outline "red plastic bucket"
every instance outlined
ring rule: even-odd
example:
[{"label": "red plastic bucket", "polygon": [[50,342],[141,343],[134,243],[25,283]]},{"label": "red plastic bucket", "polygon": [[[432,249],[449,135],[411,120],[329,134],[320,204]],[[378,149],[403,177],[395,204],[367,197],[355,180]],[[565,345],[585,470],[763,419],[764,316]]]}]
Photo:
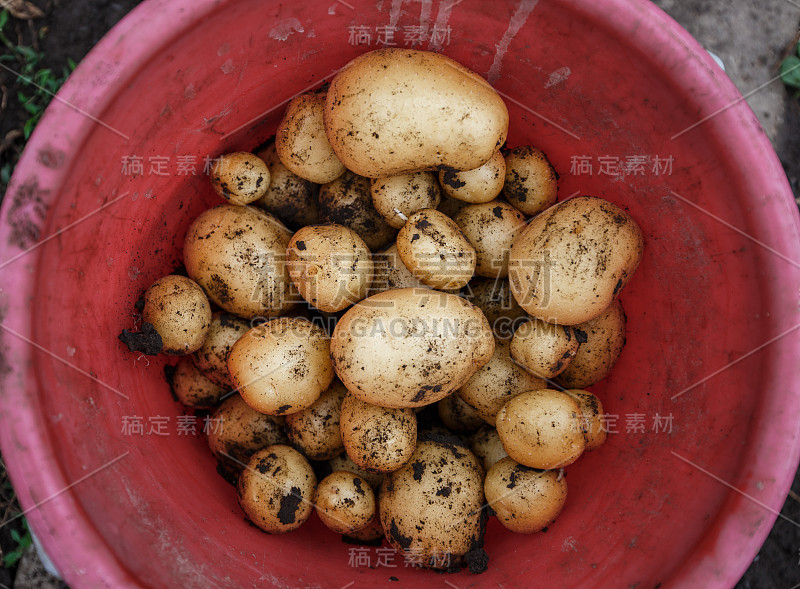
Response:
[{"label": "red plastic bucket", "polygon": [[[690,36],[648,2],[627,0],[357,2],[294,2],[150,0],[136,9],[96,47],[66,84],[35,131],[4,200],[0,225],[2,338],[2,449],[22,504],[44,545],[69,584],[76,587],[433,586],[490,586],[627,587],[728,587],[740,577],[770,530],[798,463],[798,381],[800,257],[797,210],[781,167],[757,121],[727,77]],[[148,284],[178,265],[185,228],[199,212],[218,202],[202,172],[203,156],[254,147],[273,133],[285,102],[381,41],[404,46],[426,32],[421,48],[435,47],[489,78],[506,98],[513,119],[508,144],[536,143],[547,152],[561,176],[561,198],[580,192],[602,196],[627,208],[642,226],[648,244],[643,264],[622,297],[629,319],[628,344],[611,378],[593,387],[618,425],[606,445],[568,469],[569,499],[564,514],[545,534],[513,536],[491,520],[486,539],[490,570],[478,577],[462,572],[449,577],[405,567],[401,557],[381,560],[373,547],[354,567],[353,551],[314,518],[298,532],[276,538],[245,524],[232,488],[219,477],[202,438],[179,434],[181,409],[171,398],[162,374],[163,359],[136,359],[115,338],[132,321],[133,303]],[[136,436],[127,425],[138,420],[146,431]]]}]

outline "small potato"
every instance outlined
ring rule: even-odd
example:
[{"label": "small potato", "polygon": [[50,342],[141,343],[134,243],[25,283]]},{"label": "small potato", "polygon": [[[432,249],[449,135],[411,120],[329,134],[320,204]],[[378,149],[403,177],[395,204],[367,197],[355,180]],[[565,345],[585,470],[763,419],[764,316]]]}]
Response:
[{"label": "small potato", "polygon": [[575,326],[576,332],[584,339],[577,353],[567,366],[564,371],[559,374],[556,380],[560,385],[566,388],[585,388],[598,382],[609,374],[618,359],[625,344],[626,322],[626,317],[620,301],[616,300],[597,318]]},{"label": "small potato", "polygon": [[504,458],[494,465],[487,474],[484,484],[484,488],[487,502],[501,523],[507,528],[518,533],[532,533],[540,531],[555,521],[565,505],[567,496],[567,484],[562,472],[555,470],[546,471],[530,468],[516,462],[510,458]]},{"label": "small potato", "polygon": [[473,434],[469,441],[470,447],[472,451],[481,462],[484,470],[488,472],[496,462],[508,456],[507,452],[503,446],[498,434],[496,428],[485,425]]},{"label": "small potato", "polygon": [[643,240],[641,231],[636,223],[625,211],[606,201],[595,197],[576,197],[549,208],[532,220],[513,243],[509,260],[509,278],[513,294],[520,306],[533,316],[558,325],[574,325],[588,321],[600,315],[607,308],[629,281],[638,266],[643,254]]},{"label": "small potato", "polygon": [[313,470],[306,459],[296,450],[284,445],[273,445],[254,453],[241,475],[237,487],[238,498],[240,506],[250,521],[259,528],[270,533],[284,533],[296,529],[307,520],[313,509],[312,501],[317,481]]},{"label": "small potato", "polygon": [[345,167],[333,151],[326,135],[323,119],[326,95],[320,92],[301,94],[290,101],[276,132],[275,141],[276,152],[284,166],[290,171],[300,177],[319,184],[331,182],[341,176],[345,171]]},{"label": "small potato", "polygon": [[563,391],[574,399],[578,404],[582,412],[584,421],[583,425],[586,442],[586,451],[594,450],[600,447],[605,441],[607,437],[607,427],[605,420],[602,402],[592,393],[588,391],[577,389],[570,389]]},{"label": "small potato", "polygon": [[314,505],[318,515],[322,521],[329,529],[342,534],[350,534],[369,525],[376,515],[376,501],[374,493],[367,481],[352,473],[340,471],[329,475],[319,482],[314,497]]},{"label": "small potato", "polygon": [[508,111],[502,99],[486,80],[455,61],[439,53],[386,47],[363,54],[350,61],[333,79],[326,98],[324,121],[329,141],[340,160],[351,170],[363,176],[377,178],[447,166],[459,170],[471,170],[484,164],[505,141],[508,129]]},{"label": "small potato", "polygon": [[474,275],[477,256],[476,251],[454,221],[435,209],[426,209],[412,214],[397,236],[397,250],[406,267],[425,284],[437,289],[458,289],[464,287]]},{"label": "small potato", "polygon": [[567,466],[579,458],[586,446],[583,428],[583,416],[578,403],[569,395],[561,391],[546,389],[524,392],[507,402],[496,416],[497,432],[509,456],[519,463],[529,467],[548,470]]},{"label": "small potato", "polygon": [[248,322],[226,312],[215,312],[212,316],[207,336],[203,344],[192,356],[195,366],[211,381],[221,387],[230,388],[232,384],[227,366],[227,357],[232,347],[251,327]]},{"label": "small potato", "polygon": [[184,246],[184,262],[188,275],[200,284],[211,300],[224,310],[247,319],[258,316],[271,317],[288,312],[297,302],[290,288],[291,283],[285,265],[285,252],[292,233],[273,216],[253,207],[222,205],[203,212],[188,229]]},{"label": "small potato", "polygon": [[248,331],[233,347],[228,358],[228,369],[233,382],[242,397],[252,408],[263,413],[279,415],[294,413],[310,407],[331,384],[334,374],[330,359],[328,336],[322,328],[301,317],[273,319]]},{"label": "small potato", "polygon": [[323,222],[334,223],[348,227],[356,232],[367,244],[373,251],[383,248],[395,239],[397,232],[381,215],[374,207],[370,190],[370,180],[347,170],[343,175],[334,181],[320,187],[318,202],[320,217]]},{"label": "small potato", "polygon": [[556,203],[558,188],[558,175],[544,153],[537,148],[529,146],[521,146],[508,151],[505,156],[505,180],[502,192],[507,201],[517,209],[526,215],[533,216]]},{"label": "small potato", "polygon": [[457,394],[481,416],[489,425],[495,425],[496,415],[509,400],[524,392],[545,387],[545,381],[528,373],[513,360],[510,354],[510,344],[506,341],[497,341],[492,358],[458,389]]},{"label": "small potato", "polygon": [[223,401],[211,416],[207,430],[207,441],[212,453],[218,460],[218,472],[228,481],[235,484],[241,471],[255,452],[273,444],[288,444],[288,439],[284,431],[284,417],[261,414],[248,406],[238,393]]},{"label": "small potato", "polygon": [[564,371],[579,350],[580,342],[586,339],[584,332],[569,326],[559,326],[534,318],[519,327],[512,338],[510,351],[513,359],[530,373],[541,378],[550,379]]},{"label": "small potato", "polygon": [[406,174],[375,179],[371,179],[370,188],[374,207],[386,220],[392,227],[399,229],[404,225],[408,217],[422,209],[436,208],[439,204],[441,197],[441,191],[434,172],[413,172]]},{"label": "small potato", "polygon": [[511,339],[519,325],[528,320],[528,316],[515,300],[511,291],[510,285],[507,280],[474,278],[463,290],[463,296],[483,312],[490,324],[495,338],[505,340]]},{"label": "small potato", "polygon": [[162,351],[168,354],[179,355],[191,354],[201,347],[207,335],[212,316],[209,302],[202,288],[195,282],[187,277],[176,275],[168,275],[158,280],[149,287],[144,294],[143,321],[152,325],[161,338],[163,345]]},{"label": "small potato", "polygon": [[331,339],[331,357],[338,377],[352,393],[365,402],[396,408],[418,407],[439,401],[461,385],[491,358],[494,344],[488,323],[479,310],[458,296],[433,290],[406,288],[373,295],[349,309],[338,322]]},{"label": "small potato", "polygon": [[[449,569],[462,566],[468,553],[481,550],[486,521],[483,485],[484,472],[477,458],[465,447],[453,443],[430,440],[420,442],[408,463],[400,469],[386,475],[381,490],[379,509],[381,521],[388,540],[395,549],[415,556],[415,564],[428,568]],[[482,572],[485,562],[482,569],[471,563],[470,569],[474,573]]]},{"label": "small potato", "polygon": [[447,428],[453,431],[460,432],[467,432],[476,430],[485,423],[479,414],[473,408],[463,401],[459,395],[453,393],[438,402],[437,407],[438,415]]},{"label": "small potato", "polygon": [[373,255],[374,275],[371,286],[371,293],[375,294],[388,290],[406,288],[430,288],[412,274],[405,265],[400,257],[395,243],[388,248]]},{"label": "small potato", "polygon": [[414,450],[417,438],[417,428],[416,415],[412,409],[393,409],[365,403],[349,393],[342,403],[340,419],[341,434],[346,452],[357,466],[371,472],[389,472],[395,470],[407,462]]},{"label": "small potato", "polygon": [[482,204],[470,205],[461,210],[454,219],[456,223],[477,252],[477,258],[475,272],[478,276],[493,278],[506,278],[508,274],[508,262],[510,249],[515,239],[525,227],[525,219],[524,215],[506,203],[499,201],[493,201]]},{"label": "small potato", "polygon": [[246,152],[235,152],[233,153],[225,154],[217,158],[210,172],[211,183],[217,194],[233,205],[247,205],[263,197],[269,187],[271,179],[269,168],[263,160],[254,154]]},{"label": "small potato", "polygon": [[439,173],[439,180],[444,191],[453,198],[473,204],[489,202],[496,198],[502,191],[505,179],[506,166],[504,157],[499,150],[494,152],[491,158],[480,166],[472,170],[460,171],[450,168],[442,168]]},{"label": "small potato", "polygon": [[346,452],[342,452],[339,456],[333,458],[327,462],[331,468],[332,472],[341,471],[347,471],[355,474],[367,481],[373,489],[377,489],[383,481],[384,473],[378,472],[370,472],[361,468],[353,462]]},{"label": "small potato", "polygon": [[306,457],[312,460],[327,460],[338,456],[344,449],[340,429],[340,411],[343,398],[347,394],[347,390],[339,381],[335,380],[330,387],[307,409],[286,416],[286,432],[293,445],[301,450]]},{"label": "small potato", "polygon": [[287,250],[287,265],[290,277],[302,297],[309,303],[318,309],[331,313],[340,311],[363,299],[367,296],[374,269],[370,249],[355,231],[341,225],[319,225],[302,227],[290,240]]},{"label": "small potato", "polygon": [[169,380],[171,388],[175,396],[183,405],[193,408],[211,408],[216,406],[227,391],[210,380],[200,371],[195,366],[190,358],[184,357],[179,360]]},{"label": "small potato", "polygon": [[318,224],[320,220],[317,204],[317,197],[319,190],[319,185],[295,174],[285,167],[278,157],[274,143],[256,154],[266,162],[270,172],[271,181],[268,189],[262,197],[253,204],[273,215],[289,226],[296,229],[308,225]]}]

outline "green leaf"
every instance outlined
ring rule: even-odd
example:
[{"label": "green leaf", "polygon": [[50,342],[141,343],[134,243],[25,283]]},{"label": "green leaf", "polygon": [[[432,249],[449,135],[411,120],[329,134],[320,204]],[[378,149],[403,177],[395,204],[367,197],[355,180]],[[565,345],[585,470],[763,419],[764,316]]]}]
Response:
[{"label": "green leaf", "polygon": [[70,70],[70,71],[74,71],[74,70],[77,66],[77,65],[71,58],[67,58],[67,62],[69,66]]},{"label": "green leaf", "polygon": [[8,11],[7,10],[3,10],[0,14],[0,32],[4,28],[8,21],[9,15]]},{"label": "green leaf", "polygon": [[800,89],[800,57],[792,55],[785,59],[781,65],[780,70],[780,75],[783,82],[789,87]]},{"label": "green leaf", "polygon": [[21,542],[21,538],[18,531],[16,529],[12,529],[10,533],[10,534],[12,538],[16,543],[20,543]]},{"label": "green leaf", "polygon": [[23,132],[25,140],[29,139],[40,117],[36,116],[29,119],[25,124],[23,128]]}]

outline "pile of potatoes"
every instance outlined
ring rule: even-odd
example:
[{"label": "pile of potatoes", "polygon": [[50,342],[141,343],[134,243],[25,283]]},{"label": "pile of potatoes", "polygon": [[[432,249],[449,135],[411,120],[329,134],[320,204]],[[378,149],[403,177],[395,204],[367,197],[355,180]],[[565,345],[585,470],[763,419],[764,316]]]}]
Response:
[{"label": "pile of potatoes", "polygon": [[505,147],[509,114],[501,98],[485,80],[445,56],[423,51],[384,49],[360,55],[337,74],[327,89],[301,95],[290,102],[272,143],[256,153],[238,152],[222,155],[211,172],[211,186],[227,202],[204,212],[188,228],[184,249],[185,275],[166,275],[145,291],[142,312],[146,336],[159,338],[161,352],[182,356],[170,379],[175,396],[187,407],[212,411],[224,426],[207,433],[221,473],[237,485],[238,502],[249,520],[267,533],[284,533],[299,527],[315,511],[325,526],[358,542],[388,542],[427,568],[484,570],[483,533],[490,513],[513,532],[535,533],[552,523],[564,507],[568,488],[563,468],[605,442],[602,402],[586,388],[608,375],[625,342],[625,315],[617,297],[638,266],[643,250],[642,231],[627,213],[604,199],[584,196],[557,203],[557,174],[542,151],[532,146]]}]

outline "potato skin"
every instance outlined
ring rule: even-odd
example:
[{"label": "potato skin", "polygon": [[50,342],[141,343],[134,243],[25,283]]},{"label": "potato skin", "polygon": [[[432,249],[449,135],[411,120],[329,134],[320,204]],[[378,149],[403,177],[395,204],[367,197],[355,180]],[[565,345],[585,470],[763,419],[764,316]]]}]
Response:
[{"label": "potato skin", "polygon": [[340,415],[341,436],[346,453],[357,466],[369,472],[390,472],[402,466],[409,459],[415,448],[417,439],[417,422],[415,412],[409,408],[405,409],[389,408],[367,403],[350,394],[343,399]]},{"label": "potato skin", "polygon": [[520,146],[507,151],[505,155],[505,180],[502,192],[507,201],[513,206],[525,214],[533,216],[556,203],[558,192],[558,175],[546,156],[540,149],[530,146]]},{"label": "potato skin", "polygon": [[475,249],[477,254],[475,272],[477,276],[492,278],[506,278],[508,274],[508,263],[510,250],[515,240],[525,227],[525,216],[510,205],[501,201],[492,201],[486,203],[467,206],[458,213],[454,220],[463,233]]},{"label": "potato skin", "polygon": [[447,290],[460,289],[468,283],[475,271],[477,256],[476,250],[454,221],[436,209],[424,209],[411,215],[397,236],[397,250],[405,266],[418,278],[427,285],[437,289]]},{"label": "potato skin", "polygon": [[369,297],[348,310],[338,322],[331,339],[331,357],[337,374],[348,390],[365,402],[398,408],[423,406],[438,401],[460,386],[479,368],[491,358],[495,346],[488,322],[480,310],[458,296],[437,291],[407,288],[388,291]]},{"label": "potato skin", "polygon": [[642,257],[644,245],[641,230],[628,213],[607,201],[594,197],[583,196],[571,199],[558,204],[541,213],[519,235],[512,246],[509,261],[509,278],[513,294],[520,305],[527,313],[550,323],[574,325],[588,321],[600,315],[611,303],[632,277]]},{"label": "potato skin", "polygon": [[519,327],[512,338],[510,351],[514,360],[530,373],[541,378],[550,379],[564,371],[578,352],[581,340],[585,340],[585,335],[574,327],[554,325],[534,318]]},{"label": "potato skin", "polygon": [[269,187],[262,197],[252,204],[275,216],[288,226],[297,229],[304,226],[318,224],[320,220],[317,204],[317,196],[319,192],[319,185],[295,174],[285,167],[278,157],[273,143],[256,154],[265,161],[269,169],[271,180]]},{"label": "potato skin", "polygon": [[319,517],[328,528],[342,534],[349,534],[357,531],[369,525],[376,514],[376,500],[372,489],[366,480],[352,473],[340,471],[332,473],[319,482],[314,497],[314,506]]},{"label": "potato skin", "polygon": [[312,460],[329,460],[339,455],[344,450],[340,428],[340,413],[342,401],[347,393],[346,389],[339,381],[334,380],[330,387],[308,408],[286,416],[285,429],[287,434],[293,445],[301,450],[306,457]]},{"label": "potato skin", "polygon": [[310,407],[330,385],[334,376],[329,355],[328,337],[322,328],[301,317],[285,317],[271,320],[248,331],[233,347],[228,358],[228,367],[231,379],[244,400],[253,408],[263,413],[278,415],[290,414]]},{"label": "potato skin", "polygon": [[227,366],[227,357],[232,347],[240,337],[250,329],[250,323],[224,311],[213,313],[208,332],[203,344],[192,356],[195,366],[210,380],[221,387],[230,388],[232,384]]},{"label": "potato skin", "polygon": [[501,192],[504,186],[506,167],[504,158],[498,149],[487,162],[473,170],[460,171],[449,168],[442,168],[439,173],[439,180],[444,192],[453,198],[470,203],[484,203],[494,200]]},{"label": "potato skin", "polygon": [[508,457],[497,462],[488,472],[484,485],[486,499],[500,522],[507,528],[518,533],[533,533],[541,530],[556,520],[565,505],[567,496],[567,483],[563,474],[555,470],[546,471],[530,468],[520,464]]},{"label": "potato skin", "polygon": [[372,201],[369,179],[359,176],[348,170],[340,177],[334,181],[320,187],[318,202],[320,217],[323,222],[334,223],[345,226],[355,231],[367,244],[371,250],[375,251],[388,245],[397,236],[397,230],[390,226],[375,208]]},{"label": "potato skin", "polygon": [[194,352],[201,347],[206,337],[212,317],[211,308],[207,297],[201,286],[187,277],[176,275],[168,275],[154,282],[144,293],[144,306],[142,312],[143,321],[152,324],[162,339],[164,353],[175,355],[186,355]]},{"label": "potato skin", "polygon": [[482,311],[491,325],[495,338],[505,340],[511,339],[518,327],[523,323],[528,320],[528,316],[516,301],[511,291],[509,280],[474,278],[462,291],[464,297]]},{"label": "potato skin", "polygon": [[285,265],[285,251],[292,233],[272,215],[250,206],[222,205],[202,212],[188,229],[184,245],[184,262],[188,275],[201,286],[211,300],[224,310],[247,319],[258,316],[271,317],[285,313],[297,303],[296,298],[292,296],[289,277]]},{"label": "potato skin", "polygon": [[283,118],[276,131],[275,144],[276,152],[284,166],[293,173],[307,180],[320,184],[331,182],[340,176],[345,172],[345,167],[335,154],[328,141],[323,120],[325,94],[317,92],[299,95],[290,101]]},{"label": "potato skin", "polygon": [[351,61],[333,79],[327,94],[324,117],[327,136],[334,151],[346,167],[363,176],[375,178],[447,166],[459,170],[471,170],[484,164],[505,141],[508,129],[508,110],[499,95],[484,79],[453,60],[437,53],[405,49],[387,48],[365,53]]},{"label": "potato skin", "polygon": [[271,180],[270,172],[266,163],[258,156],[248,152],[234,152],[232,153],[224,154],[217,158],[210,175],[212,185],[219,196],[234,205],[246,205],[261,198],[268,190]]},{"label": "potato skin", "polygon": [[227,391],[209,379],[197,368],[189,357],[183,357],[175,367],[175,370],[170,379],[170,385],[174,394],[183,405],[194,408],[211,408],[217,405]]},{"label": "potato skin", "polygon": [[573,397],[561,391],[546,389],[539,389],[526,392],[518,395],[506,403],[496,416],[497,432],[509,456],[519,463],[532,468],[549,470],[566,466],[578,459],[585,449],[586,445],[583,416],[578,403]]},{"label": "potato skin", "polygon": [[408,217],[419,210],[438,207],[441,199],[441,190],[435,175],[431,172],[413,172],[394,176],[372,179],[370,187],[373,203],[376,209],[392,227],[399,229],[404,225]]},{"label": "potato skin", "polygon": [[485,471],[488,472],[496,462],[508,456],[508,454],[503,446],[496,429],[488,425],[484,425],[470,437],[469,442],[472,451],[480,461]]},{"label": "potato skin", "polygon": [[585,451],[591,451],[600,447],[607,439],[608,428],[606,423],[603,405],[599,398],[592,393],[588,391],[577,389],[567,389],[564,392],[572,397],[578,404],[583,415],[584,432],[584,436],[586,440],[586,446]]},{"label": "potato skin", "polygon": [[332,224],[302,227],[291,239],[287,249],[287,265],[290,277],[303,298],[318,309],[331,313],[340,311],[367,296],[373,272],[373,264],[370,249],[355,231],[344,226]]},{"label": "potato skin", "polygon": [[431,568],[448,568],[461,566],[465,554],[482,546],[486,517],[484,508],[483,470],[478,460],[467,448],[454,443],[429,440],[420,442],[408,463],[394,472],[387,474],[382,484],[379,508],[381,521],[389,543],[398,550],[415,557],[415,564]]},{"label": "potato skin", "polygon": [[555,380],[562,386],[572,389],[582,389],[592,385],[606,377],[611,371],[619,357],[625,344],[626,322],[626,317],[620,301],[616,299],[600,316],[574,327],[585,340],[581,345],[577,353],[564,370]]},{"label": "potato skin", "polygon": [[384,250],[373,255],[375,273],[371,287],[373,295],[388,290],[406,288],[421,288],[426,289],[430,288],[412,274],[405,265],[399,255],[396,244],[392,245]]}]

